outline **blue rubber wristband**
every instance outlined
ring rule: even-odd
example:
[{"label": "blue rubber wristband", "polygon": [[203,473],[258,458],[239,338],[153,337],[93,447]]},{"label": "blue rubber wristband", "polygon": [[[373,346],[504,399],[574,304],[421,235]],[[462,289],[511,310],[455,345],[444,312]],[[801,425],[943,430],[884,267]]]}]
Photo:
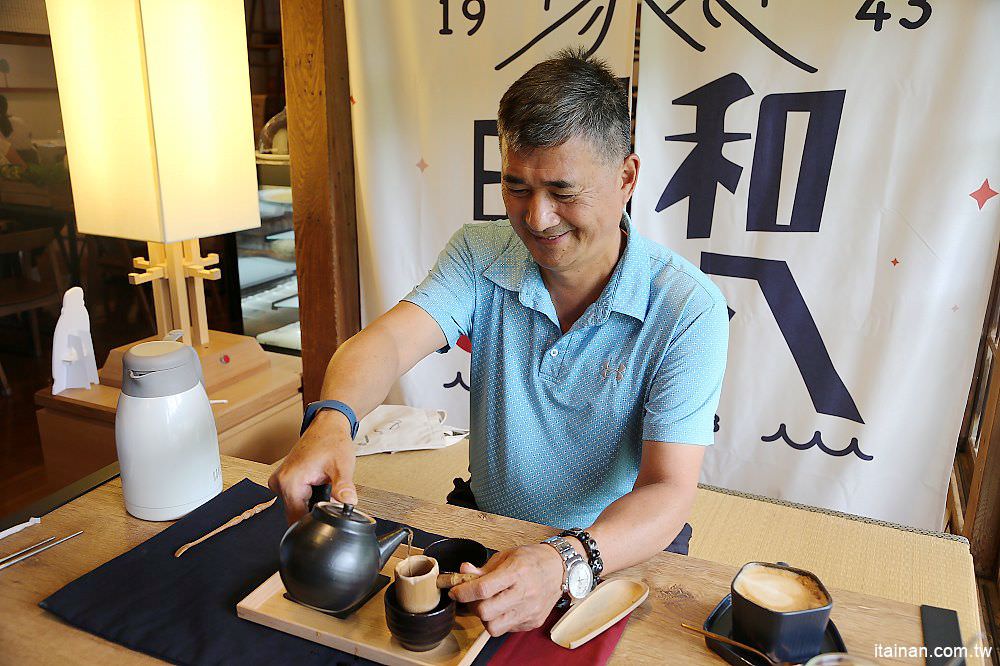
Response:
[{"label": "blue rubber wristband", "polygon": [[350,426],[352,440],[356,437],[359,427],[358,421],[355,413],[351,407],[344,403],[336,400],[321,400],[308,404],[304,412],[302,426],[300,432],[300,436],[304,433],[318,413],[325,409],[332,409],[341,412],[348,419]]}]

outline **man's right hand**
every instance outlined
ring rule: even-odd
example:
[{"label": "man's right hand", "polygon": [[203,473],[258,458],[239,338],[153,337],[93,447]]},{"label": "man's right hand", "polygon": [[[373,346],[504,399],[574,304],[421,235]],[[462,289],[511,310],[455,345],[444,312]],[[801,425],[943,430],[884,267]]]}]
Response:
[{"label": "man's right hand", "polygon": [[355,464],[355,451],[347,418],[338,411],[326,409],[318,412],[309,427],[268,481],[269,488],[283,499],[287,519],[290,525],[306,513],[313,485],[331,484],[331,498],[342,503],[357,504],[357,493],[353,483]]}]

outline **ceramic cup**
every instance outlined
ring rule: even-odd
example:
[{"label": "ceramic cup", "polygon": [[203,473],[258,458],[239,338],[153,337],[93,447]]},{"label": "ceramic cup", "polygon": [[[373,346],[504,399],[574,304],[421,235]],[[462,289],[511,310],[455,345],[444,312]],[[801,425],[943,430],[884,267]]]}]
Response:
[{"label": "ceramic cup", "polygon": [[461,564],[467,562],[476,567],[483,567],[489,559],[489,551],[480,543],[471,539],[459,538],[446,538],[435,542],[425,548],[423,554],[437,560],[441,572],[459,573]]},{"label": "ceramic cup", "polygon": [[456,604],[444,591],[438,591],[437,605],[428,612],[420,613],[410,613],[401,607],[398,595],[398,580],[387,587],[384,596],[385,611],[387,627],[394,638],[406,649],[419,652],[430,650],[436,647],[450,635],[454,623]]},{"label": "ceramic cup", "polygon": [[756,647],[778,662],[804,662],[817,655],[820,651],[832,607],[832,599],[820,580],[810,572],[779,563],[749,562],[741,568],[731,585],[732,605],[733,639]]},{"label": "ceramic cup", "polygon": [[437,579],[439,572],[438,562],[434,558],[423,555],[415,555],[404,559],[398,563],[395,569],[395,585],[400,606],[409,613],[425,613],[434,609],[440,602],[440,591],[437,586]]}]

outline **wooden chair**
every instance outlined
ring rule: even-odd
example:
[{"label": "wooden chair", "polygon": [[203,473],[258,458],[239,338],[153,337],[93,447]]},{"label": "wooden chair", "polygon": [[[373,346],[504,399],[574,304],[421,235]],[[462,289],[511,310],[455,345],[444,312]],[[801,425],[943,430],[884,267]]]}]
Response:
[{"label": "wooden chair", "polygon": [[[28,312],[35,354],[41,356],[42,346],[37,317],[37,309],[60,304],[64,290],[63,276],[59,269],[54,230],[50,228],[44,228],[0,234],[0,255],[17,255],[21,269],[19,275],[0,278],[0,317]],[[10,395],[10,386],[0,365],[0,391],[5,395]],[[51,272],[51,279],[44,274]]]}]

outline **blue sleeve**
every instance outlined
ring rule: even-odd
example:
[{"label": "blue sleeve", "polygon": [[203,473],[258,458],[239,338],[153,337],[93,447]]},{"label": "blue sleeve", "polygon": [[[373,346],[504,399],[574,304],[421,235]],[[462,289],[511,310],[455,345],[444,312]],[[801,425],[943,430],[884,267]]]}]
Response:
[{"label": "blue sleeve", "polygon": [[435,265],[424,280],[402,300],[415,304],[427,312],[438,323],[448,343],[437,352],[444,353],[457,343],[459,337],[463,334],[471,337],[472,321],[476,303],[476,274],[472,255],[463,226],[454,234],[445,248],[440,254]]},{"label": "blue sleeve", "polygon": [[654,377],[644,411],[642,430],[642,440],[702,445],[714,444],[715,415],[718,405],[727,360],[729,327],[728,310],[724,303],[717,302],[693,318],[675,334]]}]

